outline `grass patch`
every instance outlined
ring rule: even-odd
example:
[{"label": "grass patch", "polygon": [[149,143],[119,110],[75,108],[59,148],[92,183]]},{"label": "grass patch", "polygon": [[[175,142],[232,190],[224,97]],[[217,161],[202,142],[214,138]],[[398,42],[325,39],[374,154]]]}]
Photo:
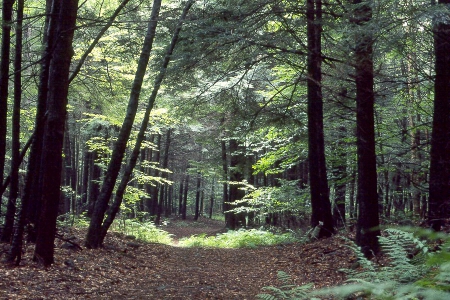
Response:
[{"label": "grass patch", "polygon": [[254,248],[260,246],[267,246],[281,244],[292,243],[299,240],[291,233],[277,234],[270,232],[257,229],[251,229],[249,230],[241,229],[236,231],[228,231],[227,233],[219,234],[215,236],[206,236],[206,234],[195,235],[190,237],[181,239],[179,242],[179,246],[186,247],[204,247],[227,248]]}]

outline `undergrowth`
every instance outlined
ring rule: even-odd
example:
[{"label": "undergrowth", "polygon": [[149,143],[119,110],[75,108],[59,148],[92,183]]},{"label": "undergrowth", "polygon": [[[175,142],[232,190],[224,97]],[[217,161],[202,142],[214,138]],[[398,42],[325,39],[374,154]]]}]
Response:
[{"label": "undergrowth", "polygon": [[125,220],[115,220],[111,226],[110,230],[124,234],[129,236],[133,236],[137,239],[146,242],[166,244],[171,244],[173,241],[171,235],[167,232],[163,230],[158,228],[153,222],[141,222],[137,220],[131,219]]},{"label": "undergrowth", "polygon": [[[165,244],[169,244],[173,243],[171,235],[167,232],[158,228],[153,222],[148,221],[142,222],[135,219],[115,219],[111,226],[109,230],[111,232],[118,232],[125,235],[133,237],[144,242],[158,243]],[[72,226],[78,228],[87,228],[89,225],[89,219],[83,214],[78,216],[68,215],[63,218],[59,219],[58,225],[63,227]]]},{"label": "undergrowth", "polygon": [[[263,289],[270,292],[257,295],[259,299],[269,300],[288,299],[321,299],[319,297],[324,296],[328,299],[331,295],[335,299],[408,299],[439,300],[450,299],[450,239],[448,235],[432,233],[428,231],[422,231],[414,234],[405,230],[393,229],[385,229],[379,240],[383,252],[389,257],[389,265],[382,266],[367,259],[356,245],[350,246],[357,256],[360,267],[356,269],[344,269],[348,276],[347,284],[341,286],[313,291],[309,290],[309,286],[303,286],[299,287],[286,284],[287,275],[281,278],[284,283],[279,287],[267,287]],[[443,242],[439,251],[431,253],[426,243],[417,236],[432,240],[438,239]],[[301,295],[295,294],[299,290],[303,291]]]},{"label": "undergrowth", "polygon": [[294,242],[298,240],[292,233],[276,234],[270,232],[257,229],[251,229],[249,230],[242,229],[235,231],[229,231],[225,233],[214,236],[206,236],[206,234],[202,234],[184,238],[179,241],[179,246],[190,247],[205,247],[228,248],[254,248],[260,246],[267,246]]}]

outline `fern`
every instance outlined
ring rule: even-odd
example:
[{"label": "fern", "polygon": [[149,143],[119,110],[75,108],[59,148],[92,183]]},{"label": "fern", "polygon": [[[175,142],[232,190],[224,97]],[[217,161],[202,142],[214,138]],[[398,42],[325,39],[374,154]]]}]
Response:
[{"label": "fern", "polygon": [[263,290],[270,292],[268,293],[257,294],[257,299],[266,300],[276,300],[287,299],[291,300],[310,299],[315,299],[310,297],[310,290],[313,284],[309,284],[300,286],[293,284],[291,276],[286,273],[282,271],[278,271],[277,276],[278,280],[283,284],[279,287],[270,286],[268,287],[264,287]]}]

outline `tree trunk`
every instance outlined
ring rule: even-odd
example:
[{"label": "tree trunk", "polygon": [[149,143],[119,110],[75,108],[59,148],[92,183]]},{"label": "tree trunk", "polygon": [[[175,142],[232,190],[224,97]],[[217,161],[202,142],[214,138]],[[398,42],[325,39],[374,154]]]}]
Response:
[{"label": "tree trunk", "polygon": [[101,231],[102,222],[118,176],[122,163],[127,144],[138,107],[139,98],[144,77],[149,60],[154,38],[156,33],[157,21],[161,5],[161,0],[154,0],[151,15],[148,26],[147,34],[146,34],[137,69],[131,91],[125,118],[122,125],[116,142],[114,146],[110,161],[106,172],[99,197],[96,202],[86,238],[86,247],[91,248],[97,248],[101,246]]},{"label": "tree trunk", "polygon": [[[38,93],[37,108],[35,119],[34,137],[32,142],[29,156],[24,190],[22,200],[22,209],[24,209],[25,217],[24,224],[30,223],[30,230],[36,230],[38,223],[38,213],[40,210],[41,192],[40,171],[42,152],[44,129],[46,117],[48,87],[50,62],[54,53],[53,48],[53,43],[55,26],[50,26],[50,14],[52,7],[53,0],[46,0],[46,16],[44,28],[43,44],[45,48],[44,53],[42,54]],[[36,234],[30,234],[28,240],[35,242],[34,238]]]},{"label": "tree trunk", "polygon": [[[448,8],[442,7],[442,11],[435,21],[433,32],[434,36],[435,58],[435,71],[434,104],[434,109],[431,142],[430,165],[429,194],[429,203],[428,220],[433,230],[440,231],[443,224],[443,220],[450,215],[450,142],[450,79],[450,26]],[[439,5],[450,5],[450,0],[438,0]]]},{"label": "tree trunk", "polygon": [[184,189],[184,191],[182,207],[182,219],[185,220],[186,220],[187,214],[187,201],[188,195],[189,181],[190,177],[188,173],[185,180]]},{"label": "tree trunk", "polygon": [[[171,138],[171,133],[172,131],[169,127],[166,132],[166,138],[164,151],[164,155],[162,161],[162,168],[167,170],[168,166],[169,158],[169,154]],[[160,223],[161,215],[163,211],[164,207],[164,201],[166,194],[165,188],[166,184],[164,183],[163,183],[159,197],[159,202],[158,206],[157,217],[155,221],[156,225]],[[167,178],[168,176],[167,172],[163,172],[162,175],[163,178]]]},{"label": "tree trunk", "polygon": [[[356,90],[357,112],[357,152],[358,164],[357,194],[358,212],[356,240],[365,255],[370,256],[379,252],[378,236],[380,235],[377,189],[377,180],[375,146],[374,115],[374,79],[372,51],[373,39],[371,32],[365,32],[359,38],[355,47]],[[354,23],[359,26],[364,26],[372,17],[372,10],[369,1],[354,0],[353,3],[357,5],[354,11]]]},{"label": "tree trunk", "polygon": [[209,211],[209,218],[212,219],[213,213],[214,202],[214,198],[215,188],[214,190],[215,184],[215,178],[213,177],[211,185],[211,190]]},{"label": "tree trunk", "polygon": [[[7,103],[8,97],[9,77],[10,55],[11,30],[12,16],[14,0],[3,0],[2,13],[2,32],[1,49],[0,72],[0,183],[3,183],[4,177],[4,170],[6,150],[7,118]],[[2,195],[0,193],[0,209],[1,207],[1,200]]]},{"label": "tree trunk", "polygon": [[195,204],[195,208],[194,221],[197,221],[199,217],[200,209],[200,203],[201,185],[201,181],[202,177],[199,171],[197,174],[197,180],[196,193]]},{"label": "tree trunk", "polygon": [[[11,155],[10,187],[4,226],[3,232],[1,238],[2,242],[9,242],[12,236],[16,209],[16,201],[18,196],[19,186],[19,169],[21,161],[20,158],[20,112],[22,89],[22,83],[21,79],[22,75],[21,69],[22,65],[22,42],[23,32],[22,28],[23,24],[23,0],[18,0],[18,4],[16,30],[16,40],[14,66],[14,101],[12,119]],[[3,177],[0,176],[0,182],[3,182]],[[0,174],[4,172],[0,170]]]},{"label": "tree trunk", "polygon": [[320,222],[324,223],[318,237],[328,237],[334,232],[329,193],[326,168],[323,126],[323,107],[321,85],[322,76],[321,71],[321,58],[322,6],[321,0],[307,0],[307,7],[308,57],[308,77],[307,81],[308,97],[308,139],[309,143],[308,152],[310,176],[311,202],[312,208],[311,225],[314,229]]},{"label": "tree trunk", "polygon": [[[230,159],[230,181],[234,184],[230,184],[229,191],[229,202],[233,203],[243,198],[245,194],[245,192],[239,188],[241,187],[237,183],[242,181],[244,179],[243,175],[240,170],[243,170],[245,163],[245,158],[241,148],[238,143],[237,139],[230,139],[229,143]],[[228,229],[234,230],[240,227],[245,227],[245,217],[244,213],[240,212],[240,213],[233,212],[226,214],[226,225]],[[229,203],[229,209],[233,209],[238,206]]]},{"label": "tree trunk", "polygon": [[54,252],[54,241],[56,230],[56,222],[60,192],[62,161],[62,149],[64,137],[64,131],[66,116],[67,99],[69,82],[68,83],[70,63],[73,54],[72,41],[76,21],[78,4],[78,0],[54,0],[52,14],[51,23],[55,22],[56,27],[54,55],[51,61],[50,66],[47,105],[48,109],[46,122],[44,130],[42,160],[40,175],[42,180],[42,208],[40,215],[34,258],[40,261],[46,266],[52,264],[54,260],[53,256]]}]

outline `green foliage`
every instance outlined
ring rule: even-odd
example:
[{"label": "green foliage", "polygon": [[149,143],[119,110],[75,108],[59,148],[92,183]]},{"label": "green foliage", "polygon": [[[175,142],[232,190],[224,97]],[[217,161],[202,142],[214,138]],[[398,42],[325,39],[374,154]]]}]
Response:
[{"label": "green foliage", "polygon": [[278,271],[277,276],[282,285],[279,287],[270,286],[268,287],[264,287],[263,290],[270,293],[263,293],[257,295],[257,299],[264,300],[270,300],[289,299],[293,300],[298,299],[314,299],[310,297],[310,291],[313,284],[309,284],[300,286],[295,285],[292,281],[291,276],[286,273],[282,271]]},{"label": "green foliage", "polygon": [[243,199],[230,203],[237,206],[231,210],[236,213],[245,212],[254,212],[256,213],[255,217],[262,219],[267,215],[271,213],[280,213],[289,212],[290,214],[299,216],[307,214],[310,210],[309,201],[309,189],[299,189],[297,180],[285,180],[279,179],[280,186],[274,187],[262,187],[256,188],[246,183],[243,188],[245,188],[247,193]]},{"label": "green foliage", "polygon": [[418,238],[411,232],[392,228],[384,230],[384,235],[379,239],[381,247],[389,258],[389,264],[385,266],[380,266],[364,257],[356,246],[352,246],[357,256],[360,268],[353,270],[346,270],[350,284],[321,291],[317,294],[331,294],[346,297],[355,293],[361,293],[369,299],[448,299],[450,295],[444,291],[449,290],[450,284],[449,259],[449,237],[446,237],[447,241],[441,251],[431,254],[425,242]]},{"label": "green foliage", "polygon": [[111,229],[113,231],[119,232],[126,235],[135,236],[139,240],[146,242],[166,244],[172,244],[172,238],[170,234],[165,231],[158,228],[156,226],[153,222],[141,222],[135,219],[120,220],[116,219],[112,224]]},{"label": "green foliage", "polygon": [[241,229],[237,231],[229,231],[223,234],[219,234],[215,236],[207,236],[204,234],[192,236],[187,238],[181,239],[179,245],[187,247],[205,247],[228,248],[254,248],[258,246],[267,246],[295,242],[297,240],[292,233],[276,234],[266,231],[254,229],[249,230]]},{"label": "green foliage", "polygon": [[[417,299],[432,300],[450,299],[450,239],[448,235],[417,231],[417,233],[430,239],[439,238],[444,241],[440,251],[430,253],[427,244],[415,234],[404,230],[390,228],[385,230],[380,238],[380,244],[383,250],[389,258],[389,264],[384,266],[367,259],[355,244],[348,246],[355,251],[359,265],[358,269],[344,270],[349,278],[346,285],[313,291],[309,290],[307,285],[298,287],[287,282],[288,275],[281,273],[282,287],[265,287],[264,290],[269,290],[270,294],[259,294],[257,299],[319,299],[315,297],[334,295],[334,299],[347,299],[355,297],[359,299]],[[295,293],[299,288],[301,292],[299,296]]]}]

